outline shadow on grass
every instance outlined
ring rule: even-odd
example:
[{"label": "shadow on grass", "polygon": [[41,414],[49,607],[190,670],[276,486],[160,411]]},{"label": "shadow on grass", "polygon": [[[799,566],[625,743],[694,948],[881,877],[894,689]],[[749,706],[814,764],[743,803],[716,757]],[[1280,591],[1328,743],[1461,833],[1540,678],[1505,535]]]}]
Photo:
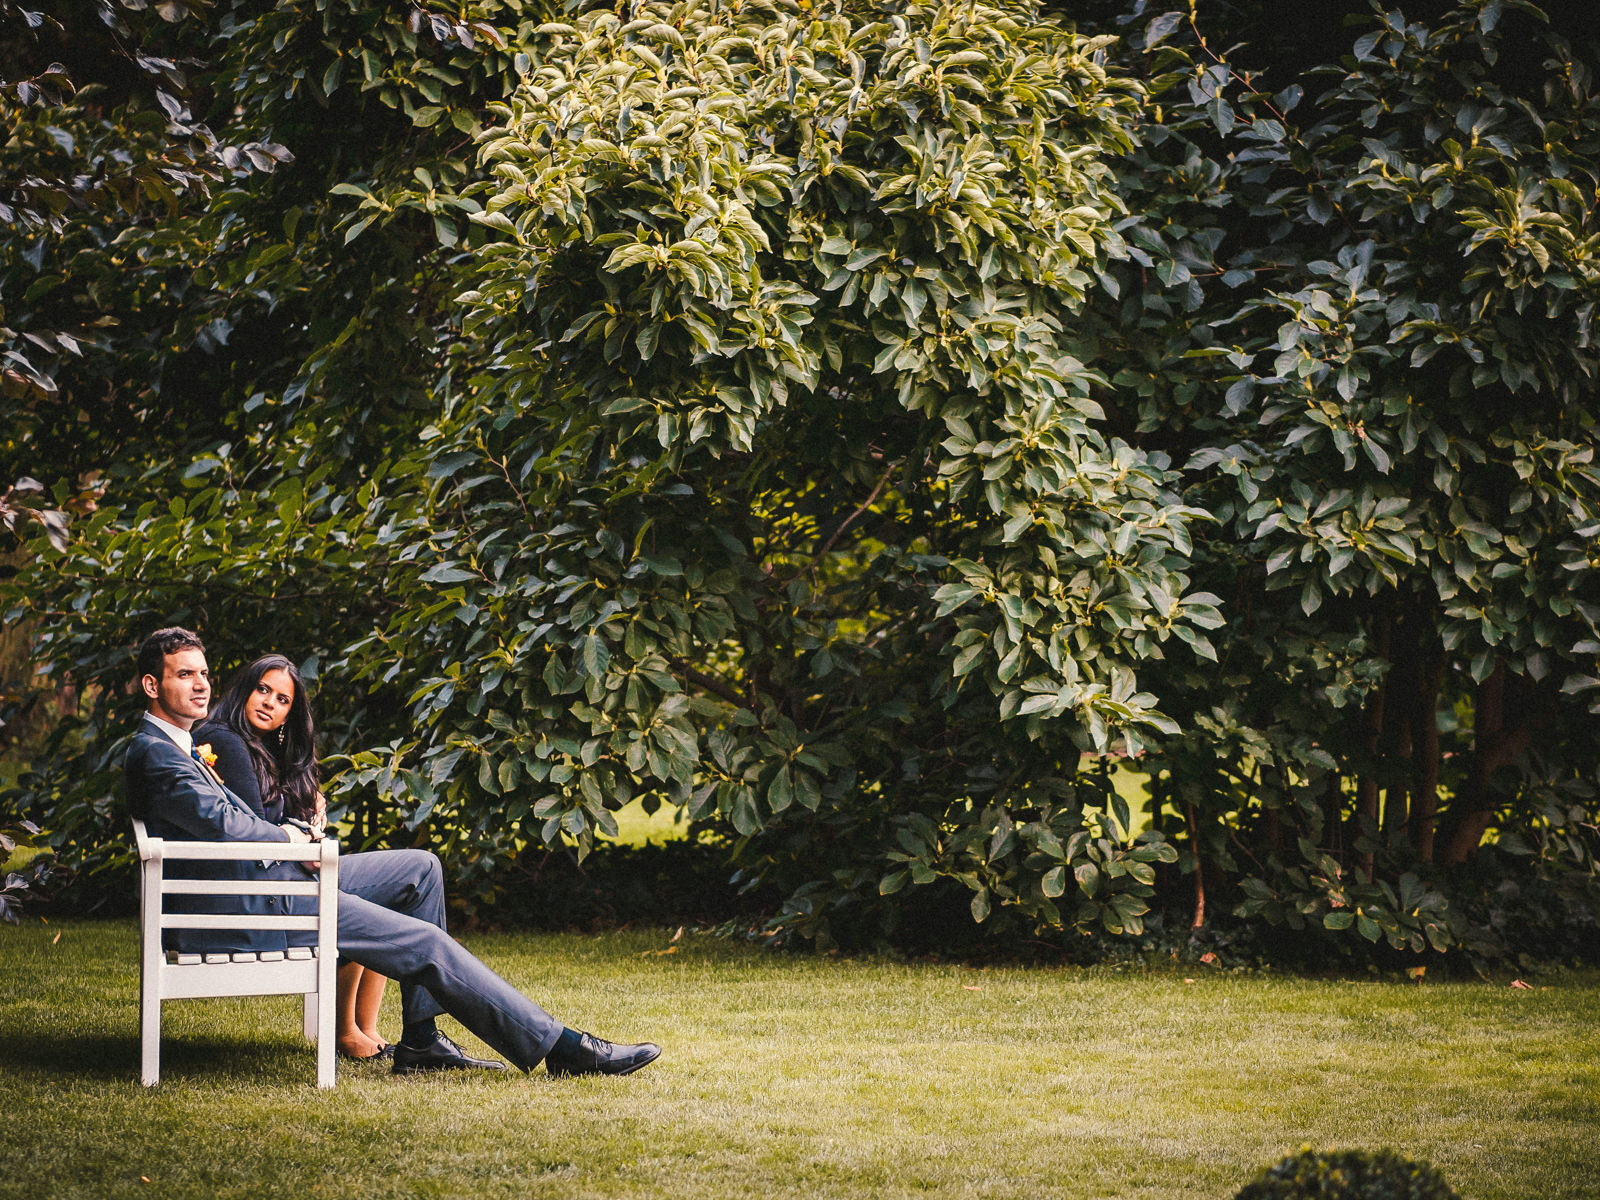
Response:
[{"label": "shadow on grass", "polygon": [[[8,1074],[32,1072],[58,1079],[73,1077],[100,1080],[138,1080],[140,1071],[140,1044],[137,1036],[116,1035],[50,1034],[0,1025],[0,1046],[4,1047],[3,1058]],[[189,1079],[269,1079],[300,1064],[287,1060],[304,1058],[304,1070],[314,1070],[314,1047],[299,1041],[242,1041],[201,1038],[163,1039],[160,1054],[160,1075],[163,1083]]]}]

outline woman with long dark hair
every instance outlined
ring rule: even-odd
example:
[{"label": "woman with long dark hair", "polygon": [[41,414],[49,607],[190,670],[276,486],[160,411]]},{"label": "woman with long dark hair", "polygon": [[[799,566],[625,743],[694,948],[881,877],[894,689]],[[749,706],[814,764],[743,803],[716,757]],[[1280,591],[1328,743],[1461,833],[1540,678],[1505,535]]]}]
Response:
[{"label": "woman with long dark hair", "polygon": [[[320,789],[313,720],[299,673],[293,662],[281,655],[268,653],[244,668],[193,735],[196,746],[208,743],[215,758],[214,767],[224,784],[264,819],[277,825],[290,818],[320,829],[326,825],[326,800]],[[376,1024],[387,978],[347,961],[338,970],[337,1039],[340,1055],[359,1060],[391,1058],[394,1049],[377,1031]]]}]

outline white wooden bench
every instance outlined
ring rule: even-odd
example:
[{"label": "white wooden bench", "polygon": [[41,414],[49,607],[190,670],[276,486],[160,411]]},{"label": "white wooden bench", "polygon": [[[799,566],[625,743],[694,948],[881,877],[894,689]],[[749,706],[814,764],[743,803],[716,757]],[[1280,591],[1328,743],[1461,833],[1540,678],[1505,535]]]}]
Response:
[{"label": "white wooden bench", "polygon": [[[338,843],[331,838],[315,843],[174,841],[149,836],[142,820],[132,821],[140,860],[141,1079],[145,1087],[159,1083],[161,1004],[168,999],[255,995],[303,994],[303,1034],[317,1045],[317,1087],[332,1087],[335,1080],[335,1043],[338,877]],[[162,950],[163,929],[250,930],[315,930],[316,946],[255,953],[217,954],[181,954]],[[316,916],[168,913],[163,898],[170,895],[315,895],[319,902]],[[178,879],[165,876],[165,863],[174,860],[247,861],[300,861],[320,864],[316,879],[277,881]]]}]

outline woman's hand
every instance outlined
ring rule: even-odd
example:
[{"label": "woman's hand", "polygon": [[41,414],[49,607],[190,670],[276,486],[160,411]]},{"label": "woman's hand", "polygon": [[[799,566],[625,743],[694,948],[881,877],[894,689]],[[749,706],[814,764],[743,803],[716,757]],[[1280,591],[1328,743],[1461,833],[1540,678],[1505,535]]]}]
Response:
[{"label": "woman's hand", "polygon": [[327,818],[327,800],[324,794],[319,791],[316,796],[315,809],[309,823],[322,834],[326,834]]}]

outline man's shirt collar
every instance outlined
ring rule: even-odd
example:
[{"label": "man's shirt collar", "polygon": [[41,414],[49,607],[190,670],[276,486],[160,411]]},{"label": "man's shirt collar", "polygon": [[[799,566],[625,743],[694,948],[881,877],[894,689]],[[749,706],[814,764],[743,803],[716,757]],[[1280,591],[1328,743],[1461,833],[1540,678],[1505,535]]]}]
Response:
[{"label": "man's shirt collar", "polygon": [[186,756],[192,754],[194,744],[191,732],[176,726],[162,719],[147,711],[144,718],[179,747]]}]

